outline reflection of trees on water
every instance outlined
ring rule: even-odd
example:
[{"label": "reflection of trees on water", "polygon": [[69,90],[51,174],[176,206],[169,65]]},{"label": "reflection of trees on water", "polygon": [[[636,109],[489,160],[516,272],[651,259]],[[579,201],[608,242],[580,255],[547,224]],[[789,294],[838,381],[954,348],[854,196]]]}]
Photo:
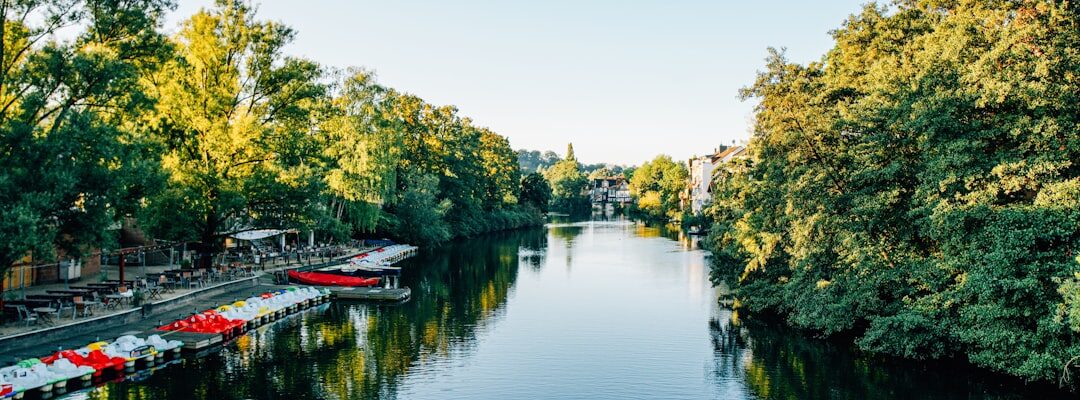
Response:
[{"label": "reflection of trees on water", "polygon": [[546,231],[542,229],[529,230],[522,238],[519,247],[519,255],[524,264],[528,266],[534,271],[539,271],[545,263],[548,244],[548,237]]},{"label": "reflection of trees on water", "polygon": [[[739,381],[757,398],[772,400],[823,399],[991,399],[1000,400],[1025,398],[1015,386],[996,384],[1003,378],[986,375],[962,364],[941,365],[868,357],[844,346],[807,337],[797,332],[758,323],[746,323],[741,326],[737,315],[723,310],[718,318],[711,320],[709,326],[714,353],[714,364],[710,370],[716,382]],[[1039,398],[1055,398],[1048,394]],[[1026,393],[1032,395],[1031,388],[1027,388]]]},{"label": "reflection of trees on water", "polygon": [[560,224],[556,225],[549,225],[548,231],[552,236],[563,240],[566,253],[566,264],[568,268],[572,265],[573,246],[575,238],[583,233],[585,226],[578,224]]},{"label": "reflection of trees on water", "polygon": [[407,262],[402,282],[413,289],[413,299],[403,304],[381,305],[334,303],[270,326],[242,338],[216,355],[195,359],[153,376],[144,384],[124,384],[101,387],[90,395],[96,399],[200,399],[223,400],[254,398],[327,399],[396,398],[399,383],[408,374],[454,354],[472,351],[478,331],[498,320],[517,277],[520,247],[542,249],[546,242],[543,228],[495,234],[424,252]]}]

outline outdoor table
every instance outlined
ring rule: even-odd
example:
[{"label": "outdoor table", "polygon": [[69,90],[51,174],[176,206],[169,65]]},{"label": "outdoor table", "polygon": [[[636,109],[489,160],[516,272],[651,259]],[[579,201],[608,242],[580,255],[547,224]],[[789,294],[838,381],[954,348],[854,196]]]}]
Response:
[{"label": "outdoor table", "polygon": [[80,307],[83,310],[82,315],[85,316],[93,316],[93,308],[100,304],[99,302],[87,300],[82,301],[75,301],[74,303],[76,307],[76,312]]},{"label": "outdoor table", "polygon": [[52,324],[53,322],[52,315],[58,311],[54,308],[48,307],[38,307],[31,310],[36,313],[37,313],[40,320],[48,324]]},{"label": "outdoor table", "polygon": [[149,286],[147,289],[148,299],[161,299],[161,295],[165,288],[160,286]]},{"label": "outdoor table", "polygon": [[118,294],[113,294],[104,296],[105,301],[104,304],[105,309],[109,310],[116,309],[126,297]]}]

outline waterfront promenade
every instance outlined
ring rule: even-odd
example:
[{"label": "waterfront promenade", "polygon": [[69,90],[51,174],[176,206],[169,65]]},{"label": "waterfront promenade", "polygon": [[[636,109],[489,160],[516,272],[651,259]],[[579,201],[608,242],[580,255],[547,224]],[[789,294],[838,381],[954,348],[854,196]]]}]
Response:
[{"label": "waterfront promenade", "polygon": [[[149,330],[162,324],[218,304],[224,299],[245,298],[254,293],[264,291],[275,283],[273,277],[276,272],[301,267],[333,264],[367,250],[367,248],[343,247],[319,256],[275,260],[260,265],[242,264],[238,269],[252,271],[247,274],[238,274],[199,286],[178,285],[162,292],[153,298],[147,298],[137,305],[127,300],[112,308],[97,305],[90,316],[74,316],[71,310],[48,321],[39,319],[36,323],[26,324],[20,321],[11,321],[0,327],[0,366],[25,358],[41,356],[57,346],[78,347],[94,340]],[[119,272],[115,266],[103,266],[103,276],[87,277],[77,281],[34,286],[27,289],[18,296],[31,296],[71,286],[79,286],[118,278]],[[125,269],[126,276],[140,278],[148,274],[157,274],[171,266],[130,266]]]}]

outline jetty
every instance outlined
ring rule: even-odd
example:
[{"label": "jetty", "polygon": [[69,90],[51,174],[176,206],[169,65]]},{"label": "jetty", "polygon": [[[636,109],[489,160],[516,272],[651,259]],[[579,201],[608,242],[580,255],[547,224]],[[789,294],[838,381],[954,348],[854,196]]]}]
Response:
[{"label": "jetty", "polygon": [[405,301],[411,297],[411,289],[407,287],[403,288],[381,288],[359,287],[331,287],[329,289],[331,298],[337,300],[370,301],[388,301],[392,302]]}]

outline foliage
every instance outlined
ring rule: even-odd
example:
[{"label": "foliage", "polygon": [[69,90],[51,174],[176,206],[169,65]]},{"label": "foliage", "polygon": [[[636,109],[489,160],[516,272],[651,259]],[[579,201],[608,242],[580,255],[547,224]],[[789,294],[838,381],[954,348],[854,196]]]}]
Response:
[{"label": "foliage", "polygon": [[688,174],[686,166],[675,162],[668,155],[659,155],[651,161],[645,163],[633,171],[629,186],[631,194],[636,200],[636,208],[646,217],[652,219],[674,220],[679,218],[682,214],[680,202],[680,194],[685,190]]},{"label": "foliage", "polygon": [[507,139],[460,116],[452,106],[437,107],[376,83],[372,73],[363,70],[329,71],[313,62],[283,55],[296,32],[280,23],[256,20],[255,7],[241,0],[222,0],[190,17],[171,39],[161,33],[162,14],[174,6],[166,0],[97,1],[29,0],[5,3],[0,9],[3,29],[0,63],[0,274],[31,253],[34,261],[86,256],[93,247],[112,246],[116,235],[107,229],[124,218],[136,217],[149,237],[171,241],[193,241],[206,263],[220,249],[225,236],[248,229],[276,228],[310,229],[329,240],[377,234],[429,243],[490,231],[543,223],[536,205],[518,205],[521,179],[516,156]]},{"label": "foliage", "polygon": [[[168,50],[157,30],[163,13],[173,5],[165,1],[137,0],[124,2],[102,1],[30,0],[6,3],[0,10],[0,125],[0,275],[30,253],[34,260],[51,260],[60,249],[68,257],[80,257],[93,247],[113,245],[115,239],[108,234],[108,227],[133,210],[142,194],[156,186],[152,155],[133,118],[146,111],[149,102],[137,83],[139,74]],[[58,40],[57,33],[63,28],[72,39]]]},{"label": "foliage", "polygon": [[557,153],[549,150],[542,153],[536,150],[529,150],[521,149],[516,151],[520,169],[523,174],[527,174],[536,172],[540,172],[552,166],[556,163],[561,160]]},{"label": "foliage", "polygon": [[254,8],[238,1],[220,0],[212,10],[202,10],[186,21],[174,40],[177,55],[145,80],[157,103],[157,112],[149,122],[164,150],[162,166],[169,176],[167,188],[149,197],[146,221],[149,229],[155,236],[183,240],[197,240],[212,250],[221,245],[223,236],[248,229],[305,227],[313,224],[315,207],[308,193],[319,193],[319,176],[311,165],[319,153],[312,134],[313,110],[325,98],[325,88],[317,82],[322,70],[312,62],[283,56],[280,51],[294,36],[293,30],[276,23],[254,21]]},{"label": "foliage", "polygon": [[547,212],[549,204],[552,198],[552,189],[547,181],[542,174],[533,172],[523,177],[521,181],[520,200],[521,204],[526,205],[530,205],[541,212]]},{"label": "foliage", "polygon": [[1075,305],[1075,250],[1080,243],[1080,187],[1077,97],[1080,74],[1080,16],[1075,4],[1058,2],[903,1],[890,8],[869,5],[834,32],[835,46],[821,61],[805,65],[790,64],[778,50],[770,53],[766,69],[742,95],[759,100],[749,160],[716,176],[714,202],[708,212],[715,222],[708,242],[715,256],[714,278],[737,281],[736,294],[746,311],[782,314],[794,326],[822,333],[852,335],[864,350],[915,358],[962,356],[980,366],[1033,380],[1053,380],[1080,350],[1071,311]]},{"label": "foliage", "polygon": [[574,156],[572,144],[569,144],[566,157],[548,169],[544,171],[544,176],[550,184],[552,192],[551,208],[557,211],[574,214],[588,210],[590,206],[588,197],[585,192],[587,181],[586,176],[582,173],[580,165]]},{"label": "foliage", "polygon": [[449,200],[439,200],[438,191],[438,179],[435,175],[426,174],[422,175],[406,175],[404,179],[406,188],[398,194],[398,199],[388,211],[386,229],[392,232],[401,240],[411,243],[435,243],[447,240],[452,237],[449,225],[444,220],[445,215],[452,205]]},{"label": "foliage", "polygon": [[377,226],[380,207],[393,195],[397,185],[397,168],[400,152],[397,148],[401,140],[399,133],[380,107],[387,99],[391,90],[376,83],[373,74],[367,71],[356,69],[349,71],[340,84],[331,89],[333,99],[321,126],[322,135],[317,136],[322,150],[323,176],[327,215],[320,219],[325,222],[316,229],[336,238],[347,237],[356,232],[372,232]]}]

